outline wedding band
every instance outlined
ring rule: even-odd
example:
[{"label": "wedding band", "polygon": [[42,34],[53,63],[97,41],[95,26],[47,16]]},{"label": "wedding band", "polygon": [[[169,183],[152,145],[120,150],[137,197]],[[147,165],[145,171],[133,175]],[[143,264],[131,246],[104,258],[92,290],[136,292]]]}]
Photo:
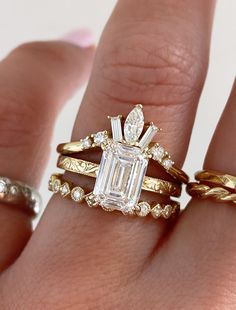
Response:
[{"label": "wedding band", "polygon": [[[79,159],[74,158],[67,156],[60,155],[57,163],[57,167],[63,169],[63,170],[96,178],[98,174],[99,166],[98,164]],[[142,190],[144,190],[164,195],[169,196],[179,197],[181,194],[181,186],[178,184],[172,182],[151,177],[145,175],[142,186]]]},{"label": "wedding band", "polygon": [[196,173],[195,178],[198,182],[192,182],[187,185],[187,191],[191,196],[201,198],[211,198],[218,202],[229,202],[236,203],[236,177],[226,174],[215,172],[208,170],[204,170]]},{"label": "wedding band", "polygon": [[204,182],[212,184],[219,186],[221,186],[230,190],[235,190],[236,192],[236,177],[231,175],[227,174],[220,173],[208,170],[204,170],[196,173],[195,178],[197,181]]},{"label": "wedding band", "polygon": [[[74,172],[97,178],[92,193],[88,193],[85,200],[88,204],[100,205],[104,210],[109,211],[117,210],[125,214],[137,214],[140,209],[140,205],[148,209],[148,214],[153,212],[154,206],[147,203],[139,201],[142,189],[169,196],[179,196],[181,189],[180,183],[188,183],[188,177],[182,170],[176,167],[170,155],[162,146],[157,143],[151,143],[154,137],[160,129],[152,123],[145,126],[143,110],[141,105],[136,105],[133,110],[129,113],[124,122],[120,121],[124,118],[120,115],[113,117],[109,117],[111,124],[111,133],[106,130],[91,135],[77,142],[73,142],[59,145],[57,149],[61,155],[58,162],[58,167],[68,171]],[[178,184],[146,176],[147,167],[151,160],[157,163],[176,179]],[[85,151],[89,151],[99,147],[102,151],[102,157],[99,165],[83,160],[74,158],[70,156],[65,156]],[[167,205],[176,208],[179,204],[169,199]],[[68,191],[69,183],[65,182],[62,190]],[[160,205],[163,210],[171,207]]]},{"label": "wedding band", "polygon": [[29,186],[19,181],[12,180],[8,178],[1,176],[0,179],[0,202],[3,203],[14,206],[21,209],[31,215],[34,216],[38,215],[40,211],[41,205],[41,198],[39,194],[36,190]]},{"label": "wedding band", "polygon": [[[148,141],[146,152],[149,158],[164,168],[166,172],[172,176],[177,182],[186,184],[189,182],[189,178],[187,174],[183,170],[176,166],[170,155],[160,144]],[[79,141],[64,143],[58,145],[57,150],[58,153],[64,155],[70,155],[84,151],[94,149],[98,147],[102,147],[104,143],[110,139],[111,135],[109,131],[105,130],[89,136]],[[121,126],[121,121],[117,121],[121,118],[119,117],[110,117],[112,123],[116,123],[112,126],[118,126],[119,135],[118,140],[119,142],[123,140]],[[150,132],[150,136],[159,130],[161,130],[151,123],[146,132]]]},{"label": "wedding band", "polygon": [[[77,185],[76,185],[69,181],[64,179],[63,174],[54,174],[50,176],[49,185],[49,190],[55,193],[59,193],[63,198],[68,198],[72,200],[77,203],[81,203],[82,201],[86,201],[88,206],[92,208],[99,206],[99,201],[97,201],[95,195],[92,193],[88,193],[86,194],[84,189]],[[166,204],[162,203],[152,202],[151,203],[142,201],[137,204],[134,209],[130,210],[126,209],[120,210],[125,215],[135,215],[141,217],[145,217],[149,215],[156,219],[162,218],[164,219],[168,219],[172,218],[178,214],[180,210],[180,206],[178,202],[172,201]],[[102,209],[109,212],[116,209],[107,208],[103,205],[101,205]]]}]

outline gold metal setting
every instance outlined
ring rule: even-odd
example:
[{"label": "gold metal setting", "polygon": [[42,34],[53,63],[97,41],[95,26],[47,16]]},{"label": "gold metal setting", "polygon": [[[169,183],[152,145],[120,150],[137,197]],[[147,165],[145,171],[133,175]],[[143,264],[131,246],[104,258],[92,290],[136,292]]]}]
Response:
[{"label": "gold metal setting", "polygon": [[195,178],[197,181],[204,182],[212,184],[221,186],[230,190],[232,190],[236,191],[236,177],[231,175],[227,174],[220,173],[209,170],[204,170],[196,173]]},{"label": "gold metal setting", "polygon": [[236,177],[226,174],[215,172],[208,170],[204,170],[196,173],[195,178],[198,182],[189,183],[187,187],[187,191],[191,196],[201,198],[211,198],[218,202],[229,202],[236,203]]},{"label": "gold metal setting", "polygon": [[[79,159],[77,159],[67,156],[60,155],[57,163],[57,167],[62,169],[68,171],[96,178],[99,169],[99,165],[94,163]],[[181,186],[178,184],[172,182],[151,177],[145,175],[143,183],[142,189],[148,191],[168,196],[179,197],[181,194]]]},{"label": "gold metal setting", "polygon": [[[48,189],[56,194],[60,194],[62,198],[67,198],[72,200],[77,203],[86,202],[89,207],[97,207],[100,205],[96,201],[94,197],[93,193],[85,193],[85,190],[79,186],[74,184],[67,180],[65,180],[62,174],[54,174],[50,177]],[[180,211],[180,206],[178,202],[172,201],[166,204],[162,203],[154,202],[146,202],[140,201],[137,205],[134,212],[125,212],[127,211],[121,212],[125,215],[129,215],[141,217],[145,217],[149,215],[156,219],[169,219],[177,216]],[[105,211],[111,212],[112,211],[101,206],[101,208]]]},{"label": "gold metal setting", "polygon": [[[124,214],[143,216],[150,214],[155,218],[163,217],[168,218],[179,209],[179,203],[166,198],[167,204],[151,203],[140,201],[141,191],[144,190],[170,197],[170,196],[179,197],[181,193],[181,183],[188,183],[188,176],[179,168],[174,163],[170,155],[160,144],[152,142],[154,137],[161,129],[152,122],[145,123],[143,109],[142,105],[136,105],[124,119],[121,115],[108,117],[111,125],[111,131],[104,130],[90,135],[79,141],[61,144],[56,148],[60,154],[57,165],[60,169],[91,177],[96,178],[95,184],[92,192],[84,195],[84,199],[89,206],[98,206],[107,211],[112,211],[116,210],[120,211]],[[62,197],[68,197],[75,198],[79,201],[84,190],[79,187],[73,188],[73,192],[69,182],[65,181],[60,176],[55,179],[51,180],[53,184],[51,187],[54,192],[60,193]],[[148,166],[151,161],[157,164],[176,180],[176,183],[148,176],[146,174]],[[99,164],[76,158],[80,152],[95,150],[99,148],[102,152],[102,156]]]},{"label": "gold metal setting", "polygon": [[[167,173],[173,177],[177,182],[186,184],[189,182],[189,178],[187,174],[183,170],[176,166],[169,153],[161,146],[157,143],[150,143],[150,145],[147,149],[147,154],[150,158],[156,162],[165,169]],[[58,153],[64,155],[70,155],[82,152],[81,151],[94,149],[99,147],[103,148],[104,142],[99,145],[94,142],[94,138],[96,134],[91,135],[86,137],[86,138],[76,142],[71,142],[60,144],[58,145],[57,150]],[[112,134],[108,131],[103,131],[98,133],[106,133],[106,138],[107,136],[108,140],[111,135]],[[155,149],[160,149],[158,150],[162,151],[155,156]]]}]

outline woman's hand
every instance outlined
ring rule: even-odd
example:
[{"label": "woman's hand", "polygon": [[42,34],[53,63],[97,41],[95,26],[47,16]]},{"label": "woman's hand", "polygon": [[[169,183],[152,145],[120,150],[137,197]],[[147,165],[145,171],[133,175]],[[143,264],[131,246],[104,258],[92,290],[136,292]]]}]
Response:
[{"label": "woman's hand", "polygon": [[[36,230],[30,239],[30,219],[20,211],[1,205],[0,222],[0,267],[3,271],[0,280],[0,309],[8,309],[143,309],[234,309],[236,302],[236,209],[229,204],[192,200],[178,220],[170,226],[163,222],[144,219],[131,219],[127,217],[106,213],[96,209],[74,207],[72,202],[53,196]],[[159,135],[160,141],[172,154],[178,164],[182,165],[186,155],[197,106],[206,74],[214,4],[214,0],[120,0],[117,5],[107,25],[98,48],[89,84],[77,117],[72,136],[72,141],[107,127],[106,115],[127,114],[135,103],[143,103],[146,117],[165,129],[165,134]],[[51,42],[45,43],[32,43],[20,46],[0,63],[0,158],[1,174],[35,185],[39,182],[46,162],[53,123],[62,104],[87,77],[93,56],[93,48],[81,48],[68,43]],[[235,156],[236,108],[236,85],[233,90],[206,156],[205,167],[236,174]]]}]

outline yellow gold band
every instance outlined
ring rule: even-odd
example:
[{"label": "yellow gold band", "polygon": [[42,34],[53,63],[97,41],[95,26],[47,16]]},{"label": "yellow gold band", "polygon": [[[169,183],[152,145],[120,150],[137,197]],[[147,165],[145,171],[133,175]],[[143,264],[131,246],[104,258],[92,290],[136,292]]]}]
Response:
[{"label": "yellow gold band", "polygon": [[[49,190],[55,193],[59,193],[63,198],[69,198],[75,202],[80,203],[85,200],[89,207],[96,207],[100,204],[95,203],[97,202],[93,200],[93,194],[91,193],[86,194],[84,190],[80,186],[76,185],[71,182],[64,179],[63,175],[59,174],[54,174],[50,177],[49,184]],[[174,201],[170,201],[170,202],[166,204],[154,202],[150,203],[146,202],[139,202],[136,207],[134,213],[129,213],[121,212],[125,215],[135,215],[141,217],[145,217],[149,215],[156,219],[160,218],[167,219],[171,218],[177,215],[180,211],[180,207],[179,203]],[[112,211],[102,207],[100,207],[106,211]]]},{"label": "yellow gold band", "polygon": [[202,170],[204,171],[197,172],[195,176],[195,178],[197,181],[204,182],[216,185],[217,186],[221,186],[230,190],[232,190],[236,191],[236,177],[231,175],[227,174],[220,173],[208,170]]},{"label": "yellow gold band", "polygon": [[190,196],[200,198],[211,198],[218,202],[229,202],[236,203],[236,193],[232,193],[232,192],[222,187],[211,187],[207,185],[200,183],[196,183],[192,182],[194,183],[189,183],[187,186],[187,192],[188,192]]},{"label": "yellow gold band", "polygon": [[[60,155],[57,163],[57,167],[62,169],[68,171],[92,177],[96,177],[98,172],[99,166],[98,164],[79,159],[76,159],[71,157]],[[181,185],[171,182],[151,177],[145,175],[142,187],[143,190],[149,191],[164,195],[169,196],[179,197],[181,193]]]}]

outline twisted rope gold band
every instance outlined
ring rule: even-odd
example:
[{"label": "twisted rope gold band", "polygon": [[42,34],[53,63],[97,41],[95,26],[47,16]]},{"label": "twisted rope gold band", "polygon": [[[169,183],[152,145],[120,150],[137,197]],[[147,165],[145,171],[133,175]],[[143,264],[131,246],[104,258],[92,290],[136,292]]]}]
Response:
[{"label": "twisted rope gold band", "polygon": [[199,183],[189,183],[187,186],[187,191],[190,195],[194,197],[205,198],[212,198],[218,202],[229,202],[236,203],[236,193],[232,193],[232,192],[224,188],[220,187],[211,187],[207,185]]},{"label": "twisted rope gold band", "polygon": [[[57,163],[57,167],[63,169],[63,170],[72,172],[92,177],[96,178],[98,172],[99,166],[98,164],[79,159],[77,159],[67,156],[60,155]],[[181,193],[181,185],[171,182],[151,177],[145,176],[142,187],[142,189],[148,191],[153,192],[164,195],[169,196],[179,197]]]}]

